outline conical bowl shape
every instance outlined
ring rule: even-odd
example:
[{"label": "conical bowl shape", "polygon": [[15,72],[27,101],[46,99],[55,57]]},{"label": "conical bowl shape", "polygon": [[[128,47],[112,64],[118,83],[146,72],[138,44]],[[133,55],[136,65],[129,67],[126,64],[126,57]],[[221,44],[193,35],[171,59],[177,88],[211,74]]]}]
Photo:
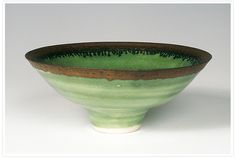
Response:
[{"label": "conical bowl shape", "polygon": [[134,131],[139,128],[144,117],[150,108],[156,107],[164,104],[172,99],[187,86],[204,67],[211,58],[210,54],[202,50],[184,46],[168,44],[150,43],[124,42],[95,42],[93,43],[84,43],[57,45],[40,48],[27,53],[26,57],[32,65],[56,91],[66,98],[83,106],[88,111],[91,122],[96,130],[111,133],[122,133]]}]

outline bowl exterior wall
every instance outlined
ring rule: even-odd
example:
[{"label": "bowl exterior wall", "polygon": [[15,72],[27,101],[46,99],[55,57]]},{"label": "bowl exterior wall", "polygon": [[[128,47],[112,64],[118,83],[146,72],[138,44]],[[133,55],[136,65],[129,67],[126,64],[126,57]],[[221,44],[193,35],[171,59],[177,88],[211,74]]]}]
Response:
[{"label": "bowl exterior wall", "polygon": [[164,104],[170,100],[176,95],[180,92],[192,81],[196,74],[189,75],[175,78],[160,79],[150,80],[113,80],[90,78],[84,78],[73,76],[69,76],[53,74],[49,72],[38,70],[39,72],[53,88],[55,88],[58,93],[62,95],[66,98],[76,103],[81,104],[90,109],[97,108],[123,109],[134,108],[149,108],[157,106]]},{"label": "bowl exterior wall", "polygon": [[68,76],[55,74],[38,70],[38,71],[46,80],[57,92],[66,98],[71,101],[82,105],[88,110],[90,118],[93,124],[98,127],[113,127],[111,128],[129,127],[139,125],[148,110],[153,107],[159,106],[166,103],[172,99],[188,85],[194,78],[197,75],[195,74],[174,78],[161,79],[147,80],[112,80],[92,78],[84,78],[76,76]]}]

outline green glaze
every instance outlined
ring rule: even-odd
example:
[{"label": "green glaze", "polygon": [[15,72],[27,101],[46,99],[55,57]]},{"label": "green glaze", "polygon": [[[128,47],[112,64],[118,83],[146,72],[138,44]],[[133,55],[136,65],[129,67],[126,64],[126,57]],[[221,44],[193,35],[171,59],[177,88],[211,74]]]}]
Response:
[{"label": "green glaze", "polygon": [[176,95],[184,89],[192,80],[197,74],[193,74],[189,75],[175,78],[162,79],[148,80],[113,80],[90,78],[84,78],[76,76],[69,76],[54,74],[38,70],[41,75],[47,80],[49,84],[57,90],[61,95],[70,100],[76,103],[83,105],[87,110],[89,114],[90,119],[93,125],[97,127],[106,128],[125,128],[140,125],[142,120],[149,109],[153,107],[159,106],[166,103],[172,99]]},{"label": "green glaze", "polygon": [[143,119],[150,108],[157,107],[166,103],[173,99],[179,93],[194,79],[197,74],[207,63],[211,59],[211,55],[203,50],[179,45],[152,43],[122,42],[96,42],[92,43],[87,43],[67,44],[44,47],[30,51],[25,56],[29,61],[56,91],[67,99],[84,106],[88,113],[92,124],[96,130],[109,133],[122,133],[135,131],[139,128]]},{"label": "green glaze", "polygon": [[45,58],[44,61],[45,62],[49,64],[64,66],[68,66],[86,68],[108,69],[112,69],[121,70],[119,69],[128,70],[150,70],[155,69],[170,68],[183,67],[192,65],[191,61],[187,59],[177,58],[176,59],[174,55],[171,55],[167,57],[162,56],[158,53],[157,53],[153,55],[148,55],[144,53],[140,54],[123,53],[119,56],[114,55],[112,56],[105,55],[95,56],[79,56],[78,54],[74,55],[58,56],[51,58]]}]

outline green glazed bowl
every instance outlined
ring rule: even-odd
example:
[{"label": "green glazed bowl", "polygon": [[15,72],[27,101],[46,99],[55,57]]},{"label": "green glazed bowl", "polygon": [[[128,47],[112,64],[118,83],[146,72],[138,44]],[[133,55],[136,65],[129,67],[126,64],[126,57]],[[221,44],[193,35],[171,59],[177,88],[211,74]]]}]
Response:
[{"label": "green glazed bowl", "polygon": [[168,102],[172,99],[188,85],[210,60],[212,56],[205,51],[198,49],[184,46],[169,44],[134,42],[92,42],[86,43],[67,44],[51,46],[41,48],[30,51],[25,56],[31,64],[46,80],[57,92],[69,100],[84,106],[88,113],[91,123],[96,130],[109,133],[122,133],[135,131],[139,128],[144,117],[150,108],[156,107],[164,104]]}]

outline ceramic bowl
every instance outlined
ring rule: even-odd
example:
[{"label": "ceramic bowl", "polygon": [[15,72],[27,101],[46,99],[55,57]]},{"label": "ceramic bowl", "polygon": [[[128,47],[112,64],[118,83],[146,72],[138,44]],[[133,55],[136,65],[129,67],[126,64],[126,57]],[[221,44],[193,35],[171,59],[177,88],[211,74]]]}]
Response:
[{"label": "ceramic bowl", "polygon": [[96,130],[109,133],[122,133],[135,131],[139,128],[145,115],[151,108],[160,106],[170,101],[189,84],[211,59],[211,55],[205,51],[191,47],[169,44],[134,42],[92,42],[86,43],[67,44],[51,46],[41,48],[30,51],[25,56],[31,64],[59,94],[70,100],[83,106],[88,112],[91,123]]}]

